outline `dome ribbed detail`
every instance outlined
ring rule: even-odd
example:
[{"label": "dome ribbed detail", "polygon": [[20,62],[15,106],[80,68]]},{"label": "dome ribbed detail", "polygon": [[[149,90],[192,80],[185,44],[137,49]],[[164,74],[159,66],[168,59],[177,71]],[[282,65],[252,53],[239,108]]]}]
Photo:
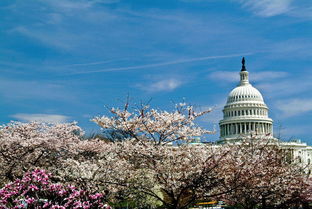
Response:
[{"label": "dome ribbed detail", "polygon": [[227,104],[244,101],[252,101],[257,102],[264,103],[263,98],[260,92],[250,84],[246,85],[239,86],[233,89],[228,96],[227,103]]}]

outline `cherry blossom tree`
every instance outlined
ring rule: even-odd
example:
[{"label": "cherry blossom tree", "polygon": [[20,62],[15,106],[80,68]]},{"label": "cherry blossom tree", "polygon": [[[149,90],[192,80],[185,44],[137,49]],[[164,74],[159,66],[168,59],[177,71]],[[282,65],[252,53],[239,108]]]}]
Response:
[{"label": "cherry blossom tree", "polygon": [[106,204],[105,194],[101,193],[95,193],[93,194],[88,191],[79,189],[74,186],[55,183],[51,182],[51,174],[50,174],[43,170],[36,169],[34,171],[25,173],[21,179],[17,179],[13,182],[6,184],[0,191],[0,208],[6,209],[7,208],[50,208],[54,209],[77,208],[89,209],[96,208],[110,208]]},{"label": "cherry blossom tree", "polygon": [[159,202],[167,208],[186,208],[197,200],[214,197],[227,191],[219,189],[217,192],[215,188],[225,183],[225,175],[220,175],[221,167],[225,162],[225,157],[229,151],[225,146],[220,149],[210,145],[198,145],[183,144],[178,146],[156,145],[152,142],[139,143],[135,140],[129,140],[121,142],[108,143],[102,151],[97,160],[82,164],[81,162],[70,163],[67,167],[70,171],[66,172],[73,174],[72,178],[78,178],[93,179],[90,182],[96,183],[99,188],[103,187],[108,188],[111,193],[119,194],[122,190],[123,199],[133,200],[140,196],[145,198],[149,197],[154,202]]},{"label": "cherry blossom tree", "polygon": [[228,171],[225,175],[227,176],[227,182],[225,185],[229,188],[233,188],[231,192],[225,194],[222,198],[225,199],[228,204],[249,209],[261,207],[261,208],[274,207],[283,207],[285,208],[296,201],[300,201],[298,194],[304,192],[308,189],[307,179],[300,166],[296,164],[287,162],[286,157],[287,152],[280,147],[277,142],[265,137],[251,137],[240,142],[232,144],[231,151],[228,156],[228,160],[226,164]]},{"label": "cherry blossom tree", "polygon": [[[123,175],[123,180],[117,174],[112,181],[137,189],[135,191],[147,194],[159,200],[168,208],[184,208],[192,204],[195,200],[215,197],[226,200],[230,204],[250,208],[282,205],[294,198],[296,191],[304,191],[304,187],[297,185],[304,185],[304,177],[301,168],[294,164],[290,164],[284,159],[285,155],[276,142],[264,136],[254,137],[244,140],[239,143],[230,143],[226,145],[214,146],[194,146],[188,143],[196,136],[201,136],[206,133],[211,133],[195,125],[194,120],[207,112],[196,113],[192,107],[184,104],[178,105],[176,110],[172,112],[160,111],[144,106],[130,113],[128,103],[123,109],[110,109],[111,117],[105,116],[97,117],[93,120],[105,130],[115,130],[123,134],[126,141],[118,143],[119,150],[116,157],[122,159],[123,165],[121,166],[127,170]],[[173,142],[177,143],[172,146],[166,146]],[[177,142],[181,142],[179,147]]]},{"label": "cherry blossom tree", "polygon": [[75,124],[11,123],[0,128],[0,182],[4,184],[17,178],[21,178],[25,172],[38,168],[45,169],[53,174],[52,181],[62,183],[66,182],[90,192],[100,192],[107,191],[105,197],[116,203],[126,200],[139,202],[141,206],[158,205],[168,208],[183,209],[188,207],[198,200],[209,200],[214,199],[225,200],[228,204],[239,206],[243,208],[270,207],[286,207],[300,203],[301,204],[311,201],[311,181],[303,175],[302,168],[294,164],[289,164],[285,158],[285,150],[281,150],[277,143],[265,137],[251,137],[236,143],[230,143],[222,145],[212,144],[193,144],[194,138],[213,133],[196,125],[195,120],[211,111],[196,112],[192,106],[181,103],[172,112],[153,109],[144,105],[132,110],[127,102],[122,109],[111,108],[108,116],[100,116],[93,119],[103,130],[107,141],[97,137],[87,140],[83,138],[83,131]]},{"label": "cherry blossom tree", "polygon": [[[118,159],[118,162],[112,163],[117,165],[119,174],[111,175],[107,178],[107,168],[109,168],[108,162],[106,154],[102,154],[104,165],[96,164],[97,179],[108,180],[113,184],[123,187],[131,188],[132,191],[150,196],[159,201],[167,208],[186,208],[198,199],[207,198],[218,195],[214,190],[216,186],[224,183],[224,176],[220,175],[219,171],[225,157],[229,151],[225,145],[221,148],[213,145],[204,145],[196,146],[188,143],[193,141],[195,137],[214,132],[199,128],[193,120],[211,111],[195,112],[193,107],[183,103],[176,106],[176,109],[172,112],[163,111],[152,109],[148,106],[143,106],[131,112],[127,103],[122,110],[113,108],[110,111],[112,117],[106,116],[97,117],[93,120],[105,130],[103,131],[117,131],[124,136],[124,141],[112,143],[111,145],[116,147],[115,151],[108,151],[109,154],[114,153],[113,159]],[[220,194],[226,191],[219,191]]]},{"label": "cherry blossom tree", "polygon": [[210,112],[211,108],[207,111],[195,112],[193,106],[189,106],[184,103],[177,104],[175,110],[171,112],[149,108],[149,105],[141,105],[141,107],[137,108],[132,112],[129,111],[129,104],[126,103],[123,109],[115,108],[111,108],[109,111],[112,116],[104,116],[96,117],[92,120],[104,129],[105,132],[116,131],[125,139],[133,139],[139,142],[147,141],[155,143],[156,145],[165,144],[178,141],[189,142],[193,141],[195,136],[201,136],[205,134],[210,134],[215,132],[203,129],[197,126],[194,122],[195,119]]},{"label": "cherry blossom tree", "polygon": [[77,144],[79,144],[83,133],[81,129],[75,123],[65,124],[47,124],[34,122],[30,123],[25,123],[13,122],[11,123],[0,127],[0,163],[1,167],[0,172],[0,182],[4,183],[8,181],[12,181],[18,177],[22,177],[23,173],[34,168],[39,167],[54,170],[61,165],[61,161],[68,158],[77,153]]}]

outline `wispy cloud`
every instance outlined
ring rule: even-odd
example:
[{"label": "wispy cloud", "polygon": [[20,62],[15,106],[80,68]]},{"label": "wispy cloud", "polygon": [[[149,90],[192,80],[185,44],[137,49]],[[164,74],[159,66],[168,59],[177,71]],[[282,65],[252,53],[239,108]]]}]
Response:
[{"label": "wispy cloud", "polygon": [[0,81],[1,82],[0,89],[0,96],[2,96],[8,101],[15,101],[31,99],[36,100],[42,100],[75,101],[76,97],[71,92],[67,90],[65,84],[60,81],[51,81],[41,80],[43,81],[37,80],[24,80],[8,79],[2,78]]},{"label": "wispy cloud", "polygon": [[213,59],[218,59],[235,57],[239,57],[249,55],[253,53],[238,53],[240,54],[235,54],[216,56],[210,56],[193,58],[176,60],[167,62],[155,63],[154,64],[140,65],[127,67],[123,67],[111,68],[95,70],[87,71],[75,72],[70,75],[83,74],[98,73],[103,72],[122,71],[131,70],[135,70],[142,69],[159,67],[164,66],[180,64],[187,63],[195,62]]},{"label": "wispy cloud", "polygon": [[282,111],[284,117],[290,117],[300,115],[304,113],[311,112],[312,110],[312,99],[299,99],[297,98],[295,99],[281,100],[277,102],[276,103],[275,107],[281,111]]},{"label": "wispy cloud", "polygon": [[249,10],[257,15],[264,17],[269,17],[284,14],[288,12],[292,9],[292,4],[293,0],[237,0],[240,4],[241,2],[242,7],[248,10]]},{"label": "wispy cloud", "polygon": [[[264,72],[252,73],[252,77],[249,78],[251,79],[249,80],[258,82],[261,81],[265,81],[282,78],[286,77],[288,74],[287,72],[277,71],[262,71]],[[213,80],[221,80],[224,82],[235,82],[239,81],[239,74],[236,70],[236,72],[228,71],[216,71],[218,72],[213,72],[208,75],[208,79],[209,78]]]},{"label": "wispy cloud", "polygon": [[310,92],[312,87],[312,83],[310,82],[311,76],[307,75],[305,75],[306,76],[305,78],[301,77],[295,77],[278,80],[277,80],[273,82],[262,82],[256,85],[258,86],[256,87],[263,91],[266,95],[272,98],[285,97],[287,97],[297,95],[304,92]]},{"label": "wispy cloud", "polygon": [[19,26],[9,31],[12,32],[16,32],[25,36],[32,39],[37,40],[46,45],[61,49],[68,50],[72,48],[75,41],[74,40],[78,38],[72,35],[74,34],[67,33],[66,31],[55,31],[53,35],[48,31],[44,30],[41,30],[37,28],[28,28],[24,26]]},{"label": "wispy cloud", "polygon": [[183,84],[183,83],[180,79],[174,78],[168,78],[170,79],[166,79],[153,82],[148,85],[143,85],[141,84],[137,86],[143,90],[149,92],[154,92],[167,91],[171,91],[177,88]]},{"label": "wispy cloud", "polygon": [[[275,129],[275,135],[278,137],[280,134],[281,139],[287,141],[295,138],[298,139],[298,135],[303,135],[308,133],[311,128],[311,125],[309,124],[303,124],[293,125],[294,124],[287,126],[283,126],[279,129],[281,130]],[[303,139],[306,140],[308,139]]]},{"label": "wispy cloud", "polygon": [[[290,56],[292,59],[297,58],[303,59],[306,58],[311,59],[312,55],[311,49],[312,45],[310,38],[304,37],[306,38],[301,37],[299,38],[291,38],[286,40],[276,41],[277,42],[271,44],[270,51],[275,57],[281,57]],[[312,13],[312,8],[311,11]]]},{"label": "wispy cloud", "polygon": [[26,122],[30,122],[34,121],[38,122],[55,123],[63,123],[68,121],[69,119],[69,117],[64,115],[44,114],[32,114],[18,113],[10,116],[18,120],[20,120]]},{"label": "wispy cloud", "polygon": [[104,4],[110,4],[119,2],[119,0],[63,0],[59,1],[51,0],[46,0],[45,3],[49,4],[49,5],[58,9],[67,10],[76,10],[87,9],[91,7],[95,4],[99,3]]}]

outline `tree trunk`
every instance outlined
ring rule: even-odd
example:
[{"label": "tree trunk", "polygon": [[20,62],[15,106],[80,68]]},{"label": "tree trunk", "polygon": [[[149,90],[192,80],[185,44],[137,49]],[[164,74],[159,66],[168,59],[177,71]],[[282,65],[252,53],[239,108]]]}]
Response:
[{"label": "tree trunk", "polygon": [[266,209],[266,200],[263,196],[262,199],[262,209]]}]

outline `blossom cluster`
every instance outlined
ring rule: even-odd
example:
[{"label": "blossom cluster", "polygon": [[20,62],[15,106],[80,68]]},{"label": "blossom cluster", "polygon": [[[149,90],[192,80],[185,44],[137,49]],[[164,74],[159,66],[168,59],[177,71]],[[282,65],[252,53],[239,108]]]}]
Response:
[{"label": "blossom cluster", "polygon": [[83,132],[80,127],[74,123],[54,124],[36,123],[38,122],[25,123],[13,122],[0,127],[0,163],[1,167],[0,174],[0,186],[9,181],[12,181],[23,176],[24,170],[31,170],[37,167],[48,169],[55,167],[56,164],[60,164],[62,160],[77,154],[77,146],[80,143]]},{"label": "blossom cluster", "polygon": [[52,176],[44,170],[35,169],[34,171],[25,173],[22,179],[17,179],[13,182],[6,185],[0,190],[0,209],[15,208],[42,208],[61,209],[70,208],[77,209],[108,208],[108,206],[104,204],[105,202],[105,194],[99,193],[92,194],[87,191],[79,189],[74,186],[69,185],[55,184],[51,181]]},{"label": "blossom cluster", "polygon": [[192,141],[195,136],[201,136],[206,134],[214,133],[197,126],[194,122],[195,119],[211,111],[210,110],[199,112],[194,112],[193,106],[189,106],[184,103],[176,105],[176,110],[171,112],[161,110],[153,109],[146,105],[132,112],[128,111],[128,105],[125,105],[125,109],[113,108],[109,109],[113,117],[105,116],[96,117],[92,120],[105,130],[117,130],[124,134],[124,137],[130,139],[145,140],[152,141],[158,144],[172,142],[180,140],[185,141]]}]

